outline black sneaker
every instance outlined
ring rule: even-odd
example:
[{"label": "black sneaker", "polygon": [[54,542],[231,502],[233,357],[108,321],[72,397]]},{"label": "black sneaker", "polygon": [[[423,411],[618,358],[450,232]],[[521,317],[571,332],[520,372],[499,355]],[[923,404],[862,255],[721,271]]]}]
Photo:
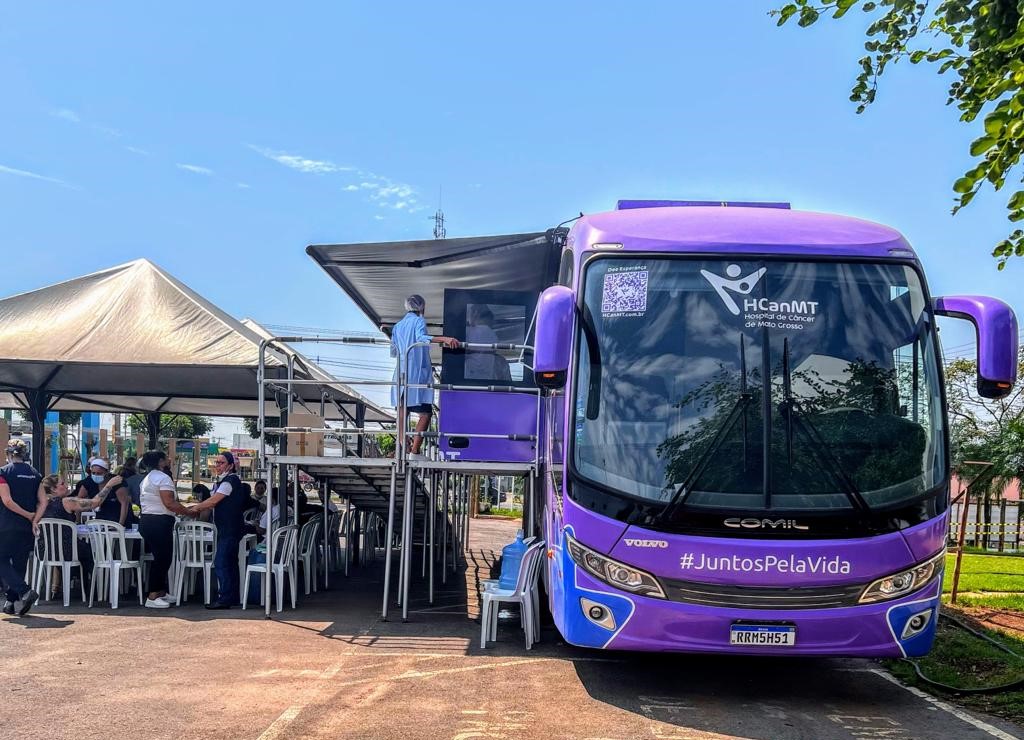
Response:
[{"label": "black sneaker", "polygon": [[33,590],[31,589],[22,596],[21,600],[21,606],[17,613],[18,617],[23,617],[27,615],[35,603],[38,599],[38,594]]},{"label": "black sneaker", "polygon": [[15,606],[14,602],[9,601],[5,601],[4,606],[3,604],[2,612],[7,615],[15,615]]}]

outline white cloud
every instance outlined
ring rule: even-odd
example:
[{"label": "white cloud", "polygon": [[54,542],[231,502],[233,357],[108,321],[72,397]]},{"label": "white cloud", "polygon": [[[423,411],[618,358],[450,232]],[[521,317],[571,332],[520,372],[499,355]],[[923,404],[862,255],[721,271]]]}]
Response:
[{"label": "white cloud", "polygon": [[73,185],[57,178],[50,177],[29,171],[8,167],[0,164],[0,173],[8,174],[16,176],[28,178],[51,183],[71,189],[80,190],[78,186]]},{"label": "white cloud", "polygon": [[186,171],[207,176],[213,175],[214,173],[211,169],[197,165],[189,164],[177,163],[175,167]]},{"label": "white cloud", "polygon": [[287,167],[304,173],[319,174],[324,174],[337,172],[354,171],[354,167],[342,166],[326,160],[319,160],[311,159],[301,156],[247,144],[249,148],[263,156]]},{"label": "white cloud", "polygon": [[123,147],[128,151],[142,156],[149,156],[151,153],[143,149],[132,146],[127,146]]},{"label": "white cloud", "polygon": [[381,215],[374,215],[374,219],[380,221],[385,220],[385,217]]},{"label": "white cloud", "polygon": [[252,187],[248,184],[243,182],[240,182],[236,183],[237,187],[241,189],[249,189]]},{"label": "white cloud", "polygon": [[106,136],[113,138],[119,138],[123,135],[121,131],[110,127],[94,124],[92,126],[92,129]]},{"label": "white cloud", "polygon": [[61,108],[50,112],[52,116],[74,123],[80,123],[81,120],[77,113],[69,109]]},{"label": "white cloud", "polygon": [[367,191],[371,200],[377,202],[380,206],[413,212],[421,209],[415,196],[415,190],[411,185],[395,182],[384,176],[355,167],[339,165],[329,160],[317,160],[298,155],[249,144],[244,145],[262,156],[289,168],[305,173],[322,175],[343,172],[353,172],[361,178],[360,182],[347,184],[341,189],[345,192]]}]

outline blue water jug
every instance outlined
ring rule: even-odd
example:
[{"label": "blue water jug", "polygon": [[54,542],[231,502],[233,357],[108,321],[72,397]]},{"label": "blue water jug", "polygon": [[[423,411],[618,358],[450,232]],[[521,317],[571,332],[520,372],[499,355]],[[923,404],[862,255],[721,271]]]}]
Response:
[{"label": "blue water jug", "polygon": [[502,562],[499,580],[499,587],[503,589],[514,589],[516,585],[521,561],[527,548],[524,542],[524,534],[521,528],[517,533],[516,538],[513,542],[505,546],[502,551]]}]

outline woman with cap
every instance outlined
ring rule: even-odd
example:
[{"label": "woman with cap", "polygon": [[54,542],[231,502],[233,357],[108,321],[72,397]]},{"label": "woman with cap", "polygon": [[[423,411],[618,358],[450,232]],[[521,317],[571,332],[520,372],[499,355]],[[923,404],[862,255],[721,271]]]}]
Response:
[{"label": "woman with cap", "polygon": [[117,523],[122,526],[131,525],[131,497],[128,489],[124,484],[122,476],[112,476],[107,461],[101,458],[95,458],[90,461],[90,474],[76,485],[75,497],[82,499],[93,499],[103,491],[115,494],[105,496],[101,504],[96,510],[96,518]]},{"label": "woman with cap", "polygon": [[243,517],[248,496],[244,493],[242,483],[237,473],[237,464],[232,452],[224,451],[214,457],[213,464],[218,477],[208,499],[190,508],[191,513],[198,515],[211,509],[217,531],[217,543],[214,566],[218,582],[218,598],[213,604],[207,605],[207,609],[228,609],[239,603],[238,560],[238,547],[243,534]]},{"label": "woman with cap", "polygon": [[405,301],[406,315],[392,328],[391,343],[391,356],[397,358],[391,395],[392,405],[397,407],[403,401],[408,413],[418,413],[416,435],[412,440],[409,450],[411,458],[421,458],[420,451],[423,440],[421,434],[429,428],[433,407],[433,390],[429,388],[403,388],[403,398],[399,398],[397,383],[400,371],[405,362],[405,384],[410,385],[425,385],[432,382],[432,370],[429,347],[421,346],[410,349],[414,343],[427,342],[438,343],[447,348],[455,348],[460,343],[456,339],[445,336],[434,337],[427,333],[427,325],[423,316],[426,306],[422,296],[413,293]]}]

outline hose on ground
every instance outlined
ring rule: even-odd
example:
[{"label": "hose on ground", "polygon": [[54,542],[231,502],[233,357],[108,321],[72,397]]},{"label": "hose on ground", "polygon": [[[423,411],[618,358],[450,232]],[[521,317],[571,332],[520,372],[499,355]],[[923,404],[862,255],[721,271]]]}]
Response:
[{"label": "hose on ground", "polygon": [[[1024,689],[1024,677],[1007,683],[994,686],[966,688],[952,686],[927,677],[916,660],[905,658],[901,658],[902,662],[911,665],[919,679],[925,683],[949,693],[960,694],[990,694],[1019,689]],[[939,619],[947,621],[975,636],[993,645],[1002,651],[1022,660],[1023,656],[983,633],[949,614],[941,613]]]}]

